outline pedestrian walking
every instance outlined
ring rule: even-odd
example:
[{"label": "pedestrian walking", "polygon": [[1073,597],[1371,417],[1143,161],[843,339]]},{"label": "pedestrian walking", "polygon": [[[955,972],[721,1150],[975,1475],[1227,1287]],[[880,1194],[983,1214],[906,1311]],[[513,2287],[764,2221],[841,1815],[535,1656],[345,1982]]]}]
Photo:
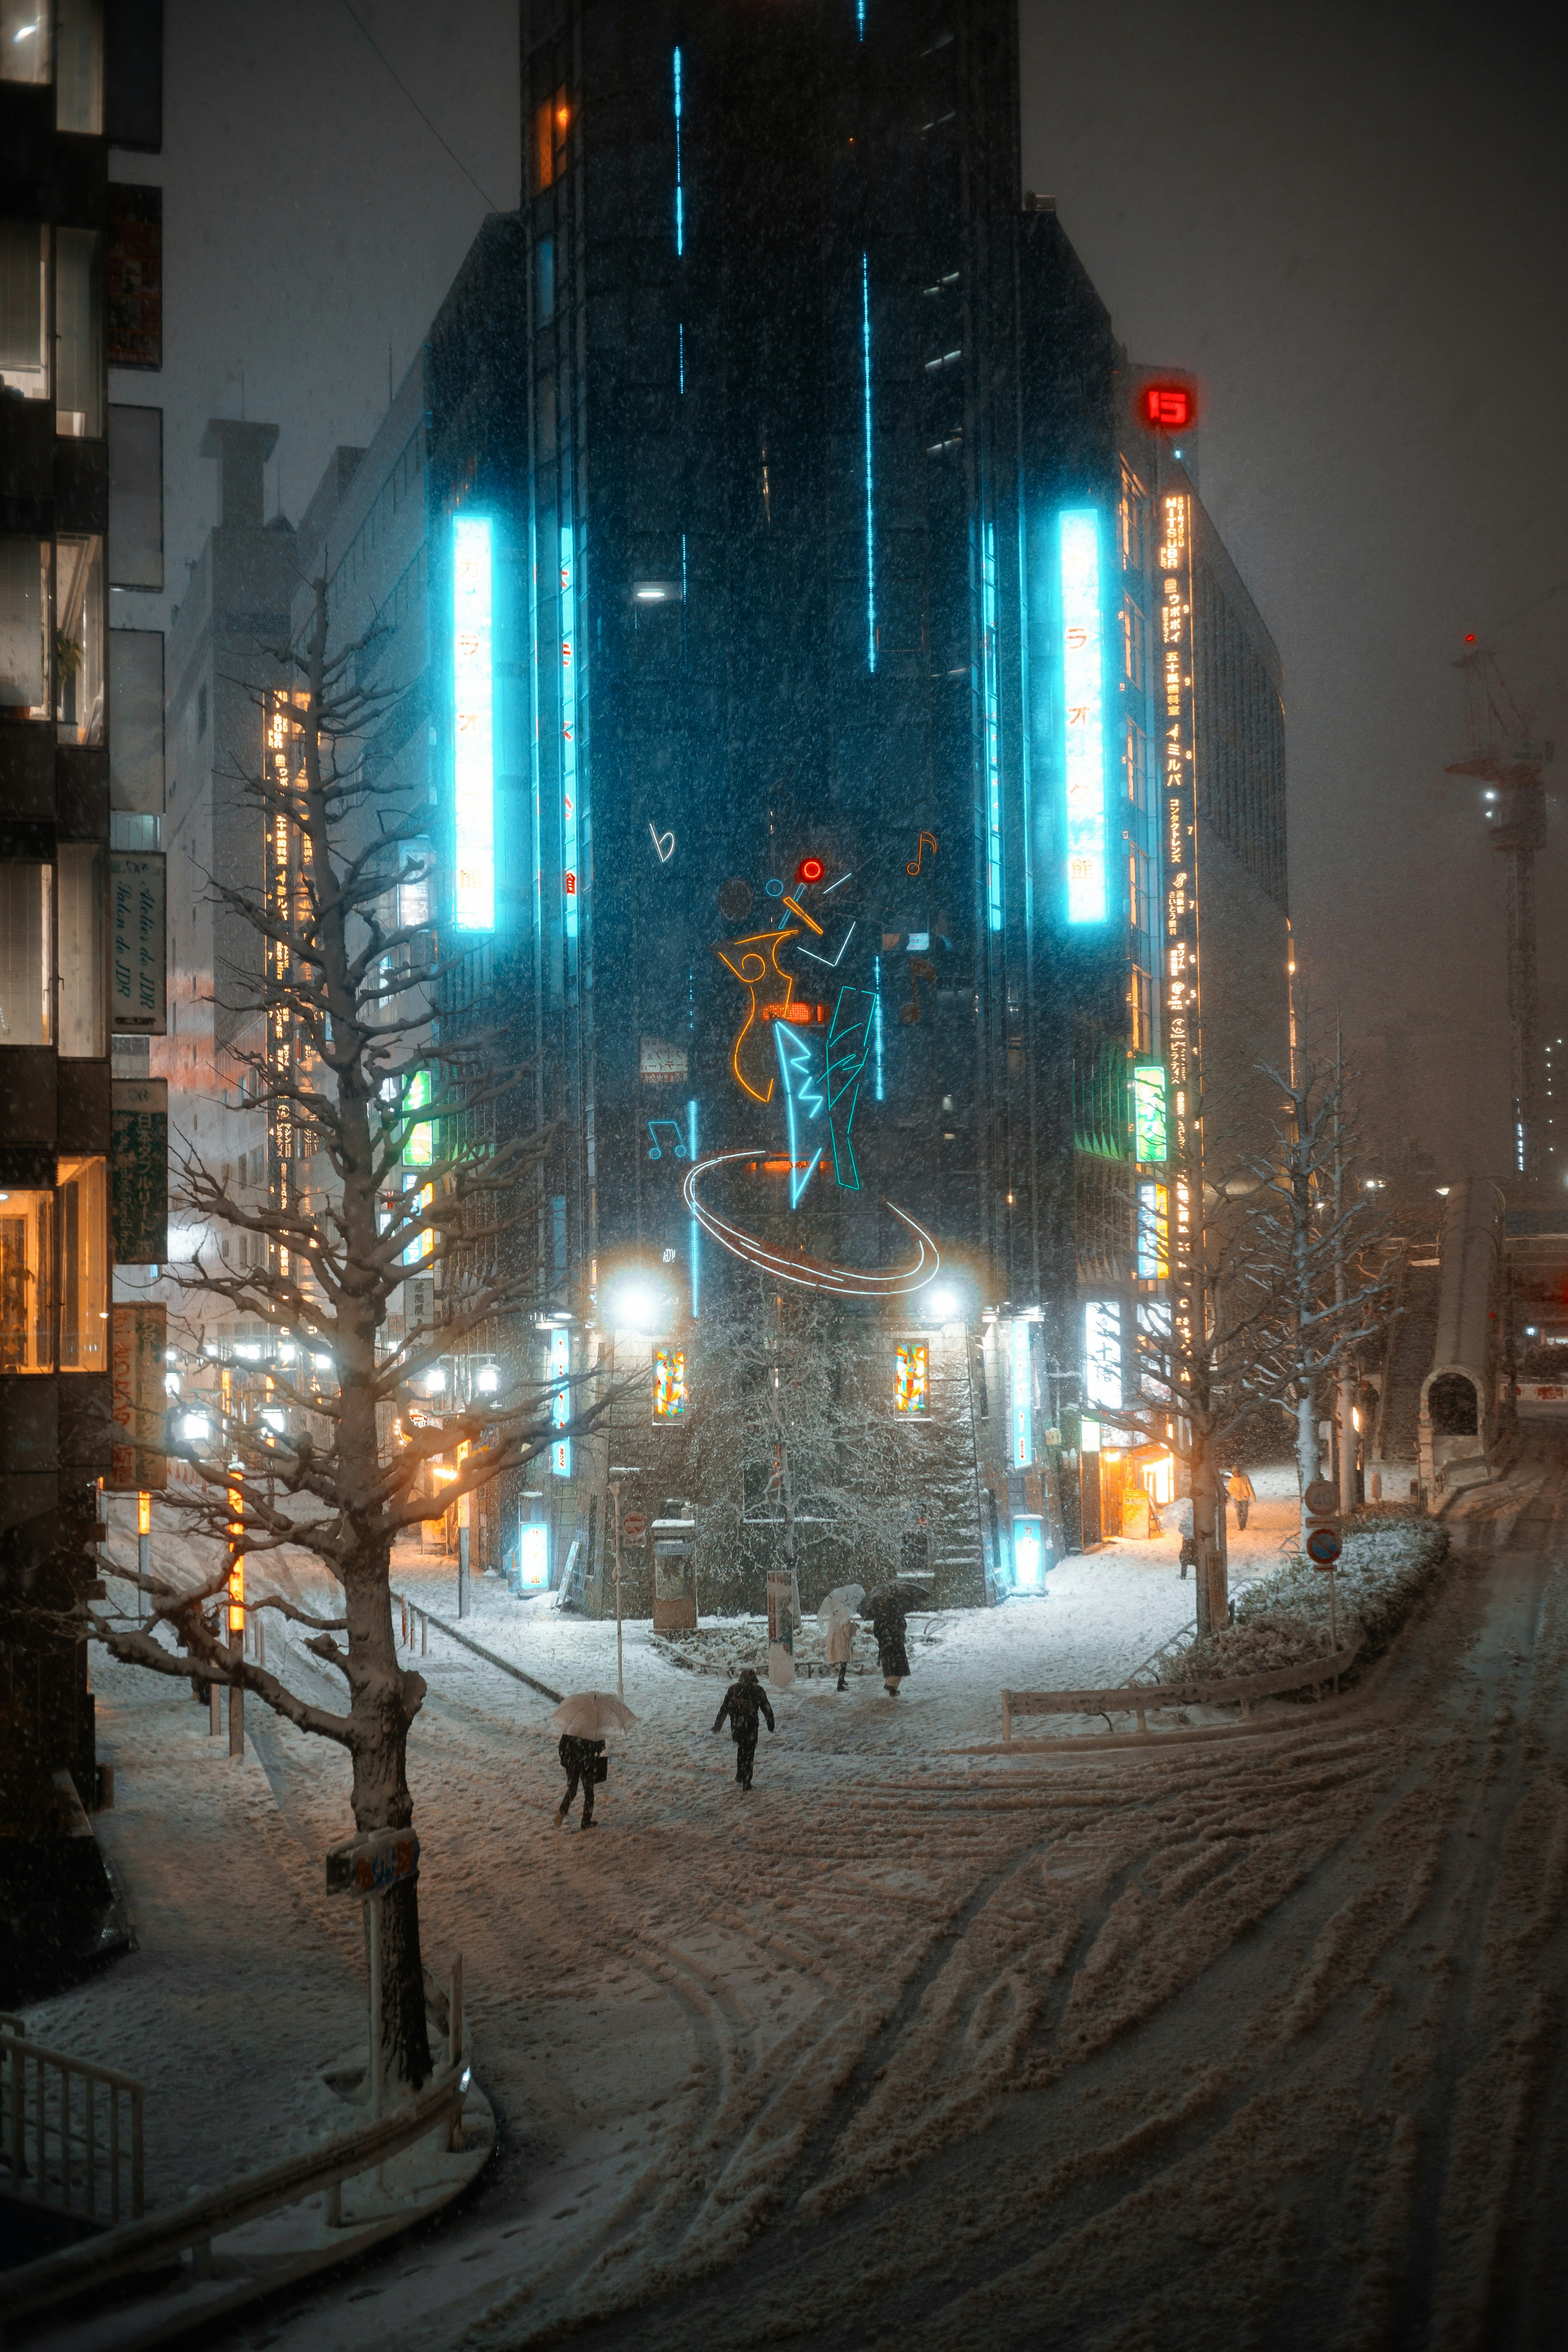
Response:
[{"label": "pedestrian walking", "polygon": [[855,1584],[836,1589],[826,1596],[817,1613],[818,1627],[823,1633],[826,1663],[838,1667],[837,1692],[847,1690],[847,1669],[853,1654],[855,1614],[864,1599],[864,1587]]},{"label": "pedestrian walking", "polygon": [[1247,1474],[1240,1467],[1231,1469],[1226,1481],[1226,1492],[1236,1507],[1237,1529],[1246,1529],[1249,1507],[1255,1497],[1255,1488]]},{"label": "pedestrian walking", "polygon": [[567,1776],[567,1790],[554,1819],[557,1827],[564,1822],[581,1782],[584,1798],[582,1825],[584,1831],[594,1826],[595,1790],[598,1782],[608,1777],[604,1739],[563,1735],[558,1747],[559,1760]]},{"label": "pedestrian walking", "polygon": [[875,1591],[863,1605],[863,1613],[869,1613],[887,1695],[897,1696],[901,1680],[910,1672],[906,1645],[907,1618],[910,1594],[908,1589],[895,1585]]},{"label": "pedestrian walking", "polygon": [[775,1720],[765,1692],[753,1669],[747,1667],[727,1690],[711,1729],[717,1735],[728,1717],[736,1750],[736,1781],[743,1790],[751,1790],[759,1733],[759,1715],[765,1716],[770,1732],[776,1731]]}]

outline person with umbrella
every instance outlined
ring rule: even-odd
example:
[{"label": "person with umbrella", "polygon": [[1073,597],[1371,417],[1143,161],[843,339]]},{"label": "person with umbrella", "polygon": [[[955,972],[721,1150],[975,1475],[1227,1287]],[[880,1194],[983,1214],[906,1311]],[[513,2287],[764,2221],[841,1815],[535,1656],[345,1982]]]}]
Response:
[{"label": "person with umbrella", "polygon": [[853,1654],[854,1618],[864,1597],[864,1586],[854,1584],[836,1589],[826,1596],[817,1613],[819,1629],[824,1636],[826,1662],[838,1667],[837,1691],[844,1692],[847,1687],[847,1667]]},{"label": "person with umbrella", "polygon": [[870,1617],[879,1654],[879,1661],[888,1696],[896,1697],[902,1679],[910,1672],[905,1640],[909,1608],[922,1601],[924,1595],[915,1588],[897,1583],[873,1592],[862,1605],[862,1613]]},{"label": "person with umbrella", "polygon": [[637,1719],[620,1699],[603,1693],[586,1692],[573,1695],[561,1702],[549,1719],[561,1733],[558,1749],[559,1760],[567,1776],[567,1790],[555,1816],[556,1826],[563,1824],[581,1783],[584,1796],[582,1829],[593,1828],[595,1785],[606,1779],[605,1733],[627,1729]]},{"label": "person with umbrella", "polygon": [[777,1727],[766,1694],[752,1668],[745,1667],[739,1679],[727,1689],[711,1730],[717,1735],[728,1717],[736,1750],[736,1781],[745,1791],[752,1789],[755,1752],[759,1736],[759,1713],[765,1715],[771,1733]]}]

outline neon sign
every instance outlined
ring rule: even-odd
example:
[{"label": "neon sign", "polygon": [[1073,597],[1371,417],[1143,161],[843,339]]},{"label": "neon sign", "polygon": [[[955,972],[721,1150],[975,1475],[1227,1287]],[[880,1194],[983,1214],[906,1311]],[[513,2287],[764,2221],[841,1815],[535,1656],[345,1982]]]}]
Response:
[{"label": "neon sign", "polygon": [[862,335],[866,555],[867,566],[868,671],[874,676],[877,668],[877,647],[872,411],[871,335],[868,285],[868,255],[862,254]]},{"label": "neon sign", "polygon": [[1190,387],[1175,384],[1151,384],[1145,386],[1140,396],[1140,413],[1144,425],[1158,430],[1179,430],[1190,425],[1195,412],[1195,405]]},{"label": "neon sign", "polygon": [[[994,526],[986,524],[982,559],[984,748],[987,834],[986,888],[988,929],[999,932],[1003,924],[1002,818],[999,733],[999,692],[997,672],[997,583]],[[918,844],[914,872],[918,872],[925,835]]]},{"label": "neon sign", "polygon": [[930,1391],[929,1370],[929,1345],[924,1340],[897,1343],[894,1353],[895,1410],[900,1414],[923,1414],[929,1410]]},{"label": "neon sign", "polygon": [[1066,511],[1059,517],[1059,558],[1065,751],[1068,887],[1067,920],[1073,925],[1104,921],[1107,914],[1107,863],[1103,656],[1099,517],[1093,509]]},{"label": "neon sign", "polygon": [[[760,1015],[789,1018],[795,976],[782,970],[776,961],[779,946],[799,934],[792,928],[752,935],[735,941],[715,945],[712,950],[748,991],[750,1000],[746,1017],[731,1045],[731,1069],[740,1087],[755,1100],[764,1105],[772,1101],[774,1081],[769,1074],[765,1091],[748,1077],[742,1065],[742,1054]],[[758,991],[774,982],[782,994],[763,1005]]]},{"label": "neon sign", "polygon": [[[571,1400],[566,1382],[570,1375],[571,1346],[569,1330],[558,1326],[551,1334],[550,1379],[556,1384],[552,1407],[552,1420],[558,1429],[565,1427],[572,1418]],[[558,1476],[570,1476],[572,1468],[572,1443],[570,1437],[560,1437],[552,1444],[552,1472]]]},{"label": "neon sign", "polygon": [[575,643],[577,626],[574,535],[571,526],[562,525],[560,531],[562,748],[562,860],[563,872],[564,932],[569,940],[578,937],[579,855],[576,662]]},{"label": "neon sign", "polygon": [[1014,1468],[1026,1467],[1034,1459],[1033,1407],[1033,1374],[1031,1358],[1030,1322],[1019,1317],[1011,1322],[1009,1330],[1010,1408],[1011,1423],[1011,1464]]},{"label": "neon sign", "polygon": [[862,1074],[872,1042],[873,1024],[879,1013],[879,1000],[873,992],[847,985],[839,992],[826,1045],[826,1073],[828,1094],[830,1135],[837,1181],[843,1188],[860,1190],[860,1181],[852,1149],[851,1131]]},{"label": "neon sign", "polygon": [[1046,1571],[1046,1556],[1042,1519],[1037,1516],[1021,1515],[1013,1521],[1014,1579],[1016,1589],[1025,1592],[1043,1591]]},{"label": "neon sign", "polygon": [[790,1206],[795,1209],[818,1163],[819,1153],[814,1148],[803,1161],[799,1157],[798,1129],[820,1119],[826,1108],[824,1077],[807,1040],[784,1021],[774,1021],[773,1036],[781,1069],[785,1101],[789,1154],[791,1165]]},{"label": "neon sign", "polygon": [[1086,1391],[1089,1404],[1111,1412],[1120,1410],[1123,1402],[1121,1360],[1121,1315],[1120,1302],[1112,1300],[1089,1300],[1085,1307]]},{"label": "neon sign", "polygon": [[687,1400],[685,1352],[658,1347],[655,1349],[653,1359],[653,1416],[656,1421],[668,1421],[685,1416]]},{"label": "neon sign", "polygon": [[766,1160],[764,1150],[753,1146],[712,1155],[689,1169],[682,1183],[682,1197],[694,1220],[721,1245],[769,1277],[846,1297],[881,1298],[905,1296],[921,1287],[941,1268],[940,1251],[932,1235],[907,1213],[885,1199],[883,1203],[914,1238],[918,1254],[910,1263],[900,1268],[865,1270],[817,1259],[802,1251],[781,1251],[710,1208],[700,1197],[698,1187],[710,1171],[731,1162]]},{"label": "neon sign", "polygon": [[[433,1124],[429,1118],[411,1122],[407,1129],[403,1155],[405,1164],[416,1166],[430,1166],[433,1150]],[[431,1078],[428,1070],[421,1069],[413,1074],[408,1084],[405,1108],[409,1112],[429,1108],[431,1098]]]},{"label": "neon sign", "polygon": [[490,523],[484,518],[458,514],[453,521],[454,840],[454,919],[460,931],[489,931],[494,929],[494,755],[492,572]]},{"label": "neon sign", "polygon": [[826,870],[823,860],[814,857],[807,857],[801,860],[796,869],[795,877],[797,884],[813,885],[822,882]]},{"label": "neon sign", "polygon": [[1170,1081],[1170,1155],[1177,1164],[1171,1231],[1173,1330],[1181,1345],[1195,1344],[1202,1310],[1197,1295],[1203,1172],[1196,1096],[1200,1016],[1198,907],[1195,866],[1191,517],[1189,497],[1177,491],[1163,496],[1157,561],[1161,585],[1159,704],[1161,715],[1165,889],[1163,996]]},{"label": "neon sign", "polygon": [[1168,1155],[1167,1079],[1164,1066],[1156,1062],[1135,1065],[1132,1075],[1134,1159],[1143,1164],[1164,1162]]},{"label": "neon sign", "polygon": [[1137,1274],[1141,1280],[1164,1280],[1170,1274],[1170,1192],[1168,1185],[1142,1181],[1138,1188],[1137,1244]]}]

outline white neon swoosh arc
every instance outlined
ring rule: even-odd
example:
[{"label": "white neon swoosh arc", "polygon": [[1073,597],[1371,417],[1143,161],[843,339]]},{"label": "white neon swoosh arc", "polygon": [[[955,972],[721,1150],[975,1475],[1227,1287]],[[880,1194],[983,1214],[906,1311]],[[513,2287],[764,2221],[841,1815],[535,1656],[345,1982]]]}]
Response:
[{"label": "white neon swoosh arc", "polygon": [[866,1297],[889,1297],[906,1295],[928,1283],[941,1268],[940,1251],[934,1239],[914,1218],[884,1197],[884,1203],[914,1237],[920,1253],[912,1265],[900,1269],[866,1271],[773,1249],[765,1242],[704,1206],[698,1195],[699,1181],[711,1170],[734,1161],[764,1159],[773,1155],[770,1147],[751,1147],[710,1156],[689,1170],[682,1182],[682,1198],[689,1213],[712,1239],[742,1260],[784,1281],[841,1295]]}]

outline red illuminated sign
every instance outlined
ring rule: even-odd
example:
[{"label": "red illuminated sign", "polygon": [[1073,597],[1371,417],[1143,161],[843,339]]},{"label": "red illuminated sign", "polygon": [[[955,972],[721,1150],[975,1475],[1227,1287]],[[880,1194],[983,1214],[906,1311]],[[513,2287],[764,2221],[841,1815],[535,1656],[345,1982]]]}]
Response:
[{"label": "red illuminated sign", "polygon": [[799,884],[816,884],[824,878],[826,868],[823,860],[814,857],[807,857],[803,859],[797,866],[795,879]]},{"label": "red illuminated sign", "polygon": [[1150,384],[1144,387],[1140,399],[1142,419],[1147,425],[1162,430],[1183,429],[1192,424],[1195,405],[1193,394],[1187,386],[1170,384]]}]

